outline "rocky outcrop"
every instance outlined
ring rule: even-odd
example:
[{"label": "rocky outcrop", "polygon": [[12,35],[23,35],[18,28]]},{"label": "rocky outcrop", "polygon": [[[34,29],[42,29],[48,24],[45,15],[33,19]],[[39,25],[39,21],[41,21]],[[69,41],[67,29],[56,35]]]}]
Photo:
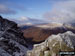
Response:
[{"label": "rocky outcrop", "polygon": [[35,44],[33,50],[32,51],[28,51],[27,56],[55,56],[59,54],[59,51],[75,51],[75,34],[69,31],[68,32],[61,34],[56,35],[52,35],[48,38],[42,43],[38,44]]},{"label": "rocky outcrop", "polygon": [[26,55],[26,51],[28,50],[27,47],[25,39],[23,36],[23,34],[15,22],[11,21],[8,20],[3,18],[0,16],[0,56],[22,56]]}]

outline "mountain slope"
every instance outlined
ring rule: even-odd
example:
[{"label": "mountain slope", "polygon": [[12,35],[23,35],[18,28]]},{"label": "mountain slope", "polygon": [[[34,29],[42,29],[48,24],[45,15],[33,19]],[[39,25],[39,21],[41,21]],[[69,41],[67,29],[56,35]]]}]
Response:
[{"label": "mountain slope", "polygon": [[[27,24],[26,27],[28,28],[24,28],[22,30],[24,33],[24,37],[28,39],[30,39],[30,41],[35,42],[42,42],[43,41],[51,35],[54,34],[63,33],[67,31],[73,31],[71,32],[75,33],[75,27],[69,24],[65,24],[57,23],[52,23],[48,24],[43,24],[35,25],[28,27],[30,26],[27,27]],[[25,27],[25,26],[24,25],[24,27]]]},{"label": "mountain slope", "polygon": [[28,50],[27,46],[28,48],[25,38],[23,37],[23,33],[22,32],[15,22],[11,21],[8,20],[3,18],[0,16],[0,56],[22,56],[26,55],[26,51]]}]

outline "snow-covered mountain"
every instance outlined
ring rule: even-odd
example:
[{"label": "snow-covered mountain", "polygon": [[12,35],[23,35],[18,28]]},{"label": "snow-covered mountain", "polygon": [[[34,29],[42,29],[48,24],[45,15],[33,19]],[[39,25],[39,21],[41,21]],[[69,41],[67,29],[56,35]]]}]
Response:
[{"label": "snow-covered mountain", "polygon": [[59,23],[51,22],[52,23],[43,24],[39,24],[35,25],[35,27],[46,28],[54,28],[59,27],[63,27],[63,23]]},{"label": "snow-covered mountain", "polygon": [[[24,27],[28,27],[24,29],[20,29],[14,21],[6,20],[8,19],[2,18],[0,15],[0,55],[3,56],[13,56],[11,55],[16,56],[25,56],[27,53],[27,51],[33,48],[34,51],[33,51],[30,53],[35,55],[33,56],[37,56],[36,55],[37,53],[43,54],[41,51],[41,53],[40,52],[42,49],[45,55],[45,52],[46,54],[49,50],[49,54],[52,50],[54,53],[52,53],[48,56],[55,54],[56,54],[57,51],[60,51],[60,47],[62,51],[63,50],[72,50],[73,49],[75,45],[74,40],[75,42],[75,36],[74,38],[75,34],[74,35],[75,31],[75,26],[71,24],[54,23],[44,23],[40,24],[28,25],[24,25]],[[37,45],[36,45],[33,47],[34,42],[35,43],[42,43]],[[21,19],[23,20],[30,21],[27,19]],[[34,19],[33,21],[35,21]],[[61,46],[60,44],[61,42]],[[44,41],[46,42],[43,42]],[[61,48],[62,47],[64,48]],[[69,49],[68,48],[69,46]],[[37,55],[38,56],[39,54]]]},{"label": "snow-covered mountain", "polygon": [[25,39],[26,38],[32,39],[31,40],[31,42],[39,42],[43,41],[47,38],[49,38],[47,37],[53,34],[63,33],[67,31],[73,31],[71,32],[75,33],[75,26],[73,26],[70,24],[63,23],[65,24],[61,23],[58,23],[54,22],[52,23],[41,24],[31,25],[27,25],[21,26],[21,30],[23,31]]}]

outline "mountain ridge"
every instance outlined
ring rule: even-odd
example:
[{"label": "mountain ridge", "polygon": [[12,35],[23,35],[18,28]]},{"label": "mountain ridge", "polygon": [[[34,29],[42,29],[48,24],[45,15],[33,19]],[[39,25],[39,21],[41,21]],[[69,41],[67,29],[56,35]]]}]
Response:
[{"label": "mountain ridge", "polygon": [[[56,23],[58,24],[54,23],[50,23],[52,24],[41,24],[37,25],[39,24],[35,25],[30,26],[32,25],[29,26],[28,24],[28,28],[26,24],[26,28],[21,29],[23,28],[20,29],[23,31],[25,38],[32,38],[30,39],[34,42],[39,42],[43,41],[47,38],[49,38],[47,37],[53,34],[63,33],[67,31],[73,31],[71,32],[75,33],[75,27],[70,24],[66,24]],[[48,27],[47,28],[47,26],[48,26]]]}]

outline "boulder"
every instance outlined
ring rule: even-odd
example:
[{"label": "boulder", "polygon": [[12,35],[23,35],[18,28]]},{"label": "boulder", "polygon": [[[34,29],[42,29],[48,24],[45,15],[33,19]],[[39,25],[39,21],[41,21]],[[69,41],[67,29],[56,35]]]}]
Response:
[{"label": "boulder", "polygon": [[28,54],[31,54],[29,56],[57,56],[58,55],[60,51],[75,51],[75,34],[69,31],[66,32],[62,34],[60,33],[56,35],[52,35],[49,37],[43,42],[39,44],[35,44],[33,50],[32,51],[28,51],[27,53],[27,56],[28,56]]}]

